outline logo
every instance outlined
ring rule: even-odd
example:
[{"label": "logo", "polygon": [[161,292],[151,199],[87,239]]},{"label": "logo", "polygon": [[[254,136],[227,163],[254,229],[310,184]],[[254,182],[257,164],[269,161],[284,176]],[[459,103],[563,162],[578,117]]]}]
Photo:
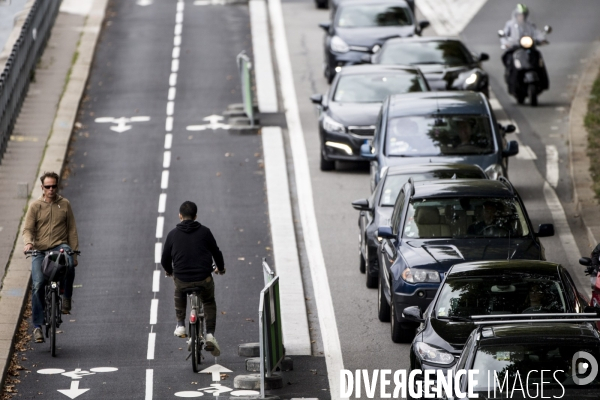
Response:
[{"label": "logo", "polygon": [[[592,382],[596,377],[598,373],[598,364],[594,357],[590,354],[584,351],[578,351],[573,355],[572,362],[573,380],[576,385],[586,385]],[[579,376],[584,376],[587,375],[584,379]]]}]

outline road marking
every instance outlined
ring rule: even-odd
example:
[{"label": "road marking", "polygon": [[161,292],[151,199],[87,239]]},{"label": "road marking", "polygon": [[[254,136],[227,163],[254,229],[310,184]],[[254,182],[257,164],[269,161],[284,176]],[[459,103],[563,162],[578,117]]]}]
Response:
[{"label": "road marking", "polygon": [[219,122],[225,119],[221,116],[213,114],[202,119],[206,122],[207,120],[208,124],[202,125],[190,125],[186,127],[186,130],[191,131],[203,131],[209,129],[213,130],[222,129],[226,130],[230,129],[230,125]]},{"label": "road marking", "polygon": [[220,374],[223,373],[232,372],[232,371],[218,364],[215,364],[201,371],[200,372],[200,373],[207,374],[212,374],[212,381],[219,382],[221,381]]},{"label": "road marking", "polygon": [[171,132],[173,129],[173,117],[171,116],[167,116],[169,117],[166,117],[165,125],[165,129],[167,132]]},{"label": "road marking", "polygon": [[558,164],[559,162],[559,158],[557,149],[555,145],[546,145],[546,178],[548,182],[552,187],[556,188],[558,184],[559,178],[559,168]]},{"label": "road marking", "polygon": [[117,118],[111,117],[104,117],[96,118],[95,121],[97,123],[116,123],[116,126],[111,126],[110,129],[116,132],[121,133],[129,130],[133,127],[127,124],[131,122],[145,122],[150,121],[150,116],[135,116],[130,118],[124,117]]},{"label": "road marking", "polygon": [[169,176],[169,172],[168,170],[164,170],[162,173],[161,182],[161,189],[167,189],[168,187]]},{"label": "road marking", "polygon": [[79,381],[73,380],[75,381],[71,381],[71,384],[70,389],[64,390],[56,390],[58,391],[71,399],[74,399],[84,393],[90,390],[91,389],[79,389]]},{"label": "road marking", "polygon": [[178,1],[177,6],[177,12],[182,12],[184,10],[185,4],[183,1]]},{"label": "road marking", "polygon": [[168,99],[169,101],[173,101],[175,99],[176,95],[176,88],[174,87],[170,87],[168,93]]},{"label": "road marking", "polygon": [[172,58],[174,59],[178,59],[180,55],[180,47],[176,46],[173,49],[172,54]]},{"label": "road marking", "polygon": [[161,262],[162,250],[162,243],[158,242],[156,243],[155,244],[155,263],[157,263],[157,264]]},{"label": "road marking", "polygon": [[171,68],[172,72],[177,72],[179,68],[179,60],[177,59],[173,59]]},{"label": "road marking", "polygon": [[282,93],[294,165],[298,203],[304,238],[318,312],[319,323],[327,369],[331,399],[340,399],[340,370],[344,369],[338,330],[332,300],[325,263],[322,250],[315,212],[311,180],[307,154],[299,112],[283,17],[280,0],[269,0],[268,3],[277,63],[279,67],[280,85]]},{"label": "road marking", "polygon": [[164,217],[162,216],[158,216],[157,218],[156,237],[158,239],[162,238],[164,229]]},{"label": "road marking", "polygon": [[112,367],[96,367],[90,369],[91,372],[100,373],[114,372],[118,371],[118,368]]},{"label": "road marking", "polygon": [[503,110],[503,108],[498,100],[494,97],[491,97],[488,99],[491,107],[494,111]]},{"label": "road marking", "polygon": [[281,312],[283,337],[286,348],[286,354],[295,355],[311,355],[312,351],[308,326],[307,313],[298,253],[288,251],[298,248],[296,240],[291,204],[284,145],[281,128],[277,127],[263,127],[261,133],[264,156],[265,176],[267,192],[267,202],[273,248],[273,257],[277,272],[280,277]]},{"label": "road marking", "polygon": [[517,159],[526,160],[535,160],[538,158],[537,157],[535,153],[530,147],[526,145],[520,144],[519,149],[519,153],[515,156]]},{"label": "road marking", "polygon": [[520,134],[520,130],[518,125],[514,120],[510,119],[498,119],[498,123],[499,123],[504,126],[511,125],[515,126],[515,130],[514,133],[516,134]]},{"label": "road marking", "polygon": [[177,397],[189,398],[202,397],[203,395],[204,394],[196,391],[183,391],[181,392],[176,392],[174,395]]},{"label": "road marking", "polygon": [[159,292],[160,286],[160,281],[161,271],[159,270],[155,270],[153,274],[153,278],[152,291],[155,293]]},{"label": "road marking", "polygon": [[168,101],[167,103],[166,110],[166,114],[169,116],[173,115],[174,111],[174,102],[172,101]]},{"label": "road marking", "polygon": [[159,202],[158,209],[158,213],[164,213],[166,208],[166,204],[167,194],[165,193],[161,193],[159,196]]},{"label": "road marking", "polygon": [[165,141],[164,148],[167,149],[171,149],[172,145],[172,141],[173,137],[172,134],[169,133],[165,135]]},{"label": "road marking", "polygon": [[163,163],[163,168],[168,168],[170,167],[171,157],[171,151],[166,151],[164,152]]},{"label": "road marking", "polygon": [[266,3],[264,0],[251,0],[249,3],[249,8],[251,24],[251,31],[254,68],[253,68],[256,81],[256,92],[258,103],[259,112],[278,112],[278,105],[270,44]]},{"label": "road marking", "polygon": [[152,4],[154,2],[151,0],[139,0],[135,3],[138,5],[143,6],[147,6]]},{"label": "road marking", "polygon": [[169,85],[172,86],[176,86],[177,80],[177,73],[171,73],[169,79]]},{"label": "road marking", "polygon": [[183,24],[179,23],[175,25],[175,27],[174,32],[175,36],[180,36],[182,33],[182,25]]},{"label": "road marking", "polygon": [[65,372],[65,370],[63,369],[53,368],[50,368],[46,369],[42,369],[37,371],[37,373],[42,374],[52,375],[53,374],[61,374]]},{"label": "road marking", "polygon": [[181,24],[183,21],[183,13],[181,12],[177,12],[176,15],[176,22],[177,24]]},{"label": "road marking", "polygon": [[178,36],[174,36],[174,46],[180,46],[181,44],[181,36],[177,35]]},{"label": "road marking", "polygon": [[156,333],[150,331],[148,340],[147,359],[149,360],[153,360],[154,358],[155,353],[155,349]]},{"label": "road marking", "polygon": [[[151,300],[150,319],[150,325],[156,325],[157,321],[158,305],[158,299],[153,299]],[[154,271],[157,272],[161,272],[159,271]]]},{"label": "road marking", "polygon": [[146,383],[145,400],[152,400],[153,398],[153,369],[147,369],[146,372]]}]

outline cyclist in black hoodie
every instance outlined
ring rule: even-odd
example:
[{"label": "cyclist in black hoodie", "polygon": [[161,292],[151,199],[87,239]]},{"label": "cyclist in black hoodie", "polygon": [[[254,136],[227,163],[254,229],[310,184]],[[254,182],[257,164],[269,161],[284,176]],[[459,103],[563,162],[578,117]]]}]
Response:
[{"label": "cyclist in black hoodie", "polygon": [[203,304],[206,317],[207,341],[206,349],[215,357],[220,355],[220,349],[214,335],[217,309],[214,294],[214,282],[212,277],[213,267],[213,260],[217,267],[216,274],[225,274],[223,256],[210,229],[196,221],[197,215],[197,205],[189,200],[180,205],[179,214],[180,222],[167,236],[162,254],[161,263],[167,275],[174,276],[175,290],[174,296],[177,325],[173,335],[180,337],[186,337],[185,323],[186,305],[186,295],[183,291],[188,288],[203,287],[200,297]]}]

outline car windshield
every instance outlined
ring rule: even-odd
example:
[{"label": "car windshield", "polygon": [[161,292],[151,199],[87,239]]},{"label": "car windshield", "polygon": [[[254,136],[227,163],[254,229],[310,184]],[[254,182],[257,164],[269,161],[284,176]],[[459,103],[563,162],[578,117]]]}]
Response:
[{"label": "car windshield", "polygon": [[444,238],[515,238],[529,236],[529,230],[525,215],[519,203],[513,198],[474,198],[464,197],[462,198],[421,199],[414,199],[410,201],[402,237],[413,239]]},{"label": "car windshield", "polygon": [[395,175],[387,176],[383,187],[379,205],[382,206],[389,206],[393,207],[399,192],[406,183],[411,176],[415,182],[419,181],[439,179],[452,179],[455,175],[457,179],[485,179],[485,173],[471,170],[441,170],[422,173],[409,173],[401,175]]},{"label": "car windshield", "polygon": [[[590,383],[580,386],[575,383],[574,378],[583,378],[590,375],[588,371],[589,363],[581,357],[573,359],[577,352],[585,352],[592,356],[594,360],[600,359],[600,350],[597,342],[578,342],[574,340],[560,340],[562,341],[545,342],[541,341],[522,344],[515,343],[499,345],[482,345],[477,351],[472,369],[478,370],[477,381],[474,391],[490,393],[494,391],[494,386],[499,391],[499,384],[508,383],[509,391],[513,390],[513,385],[517,384],[517,394],[521,391],[518,380],[522,387],[528,389],[533,397],[527,398],[536,398],[535,391],[543,385],[544,394],[550,398],[552,388],[563,394],[554,398],[562,397],[566,393],[569,399],[569,389],[600,389],[600,374],[595,374]],[[504,384],[504,394],[508,388]]]},{"label": "car windshield", "polygon": [[565,291],[562,284],[557,278],[523,273],[499,276],[471,277],[448,277],[443,286],[435,306],[436,317],[469,317],[475,315],[519,314],[538,313],[558,313],[567,312]]},{"label": "car windshield", "polygon": [[428,64],[441,64],[449,66],[460,66],[469,64],[473,62],[472,57],[462,43],[457,41],[430,41],[428,42],[404,42],[389,44],[385,45],[378,56],[381,64],[401,64],[405,65]]},{"label": "car windshield", "polygon": [[413,24],[410,12],[407,8],[399,6],[391,6],[387,4],[370,4],[358,5],[345,5],[340,11],[337,21],[337,27],[344,28],[357,28],[370,27],[393,26],[406,26]]},{"label": "car windshield", "polygon": [[494,151],[494,142],[488,116],[464,115],[436,115],[434,116],[419,116],[392,118],[389,122],[386,131],[386,155],[391,156],[419,156],[472,155],[488,154]]},{"label": "car windshield", "polygon": [[389,73],[367,74],[354,74],[342,76],[337,85],[333,99],[334,102],[365,103],[383,102],[386,97],[393,94],[400,94],[410,92],[420,92],[428,90],[426,84],[420,75],[416,73],[407,72],[405,73]]}]

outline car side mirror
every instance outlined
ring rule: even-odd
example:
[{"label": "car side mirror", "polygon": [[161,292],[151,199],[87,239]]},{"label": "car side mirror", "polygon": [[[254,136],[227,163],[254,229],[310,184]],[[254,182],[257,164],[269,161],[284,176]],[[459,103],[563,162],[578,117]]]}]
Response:
[{"label": "car side mirror", "polygon": [[504,30],[498,30],[497,33],[498,37],[501,38],[505,37],[505,33]]},{"label": "car side mirror", "polygon": [[547,25],[545,26],[544,27],[544,32],[548,34],[552,33],[552,27],[548,25]]},{"label": "car side mirror", "polygon": [[423,313],[419,306],[409,306],[411,307],[407,307],[402,311],[402,315],[405,319],[416,322],[424,322]]},{"label": "car side mirror", "polygon": [[536,235],[538,237],[549,237],[554,236],[555,233],[553,224],[539,224],[539,229]]},{"label": "car side mirror", "polygon": [[514,156],[514,155],[518,154],[519,150],[519,146],[517,141],[509,141],[507,145],[507,147],[503,152],[503,156],[506,157]]},{"label": "car side mirror", "polygon": [[480,53],[479,57],[479,61],[481,62],[489,60],[489,55],[487,53],[483,52],[481,53]]},{"label": "car side mirror", "polygon": [[366,64],[370,64],[372,60],[371,55],[367,54],[365,54],[361,56],[361,63]]},{"label": "car side mirror", "polygon": [[590,266],[592,265],[592,261],[590,257],[581,257],[579,260],[579,264],[585,266]]},{"label": "car side mirror", "polygon": [[369,203],[368,199],[360,199],[352,202],[352,204],[353,208],[359,211],[368,211],[370,210]]},{"label": "car side mirror", "polygon": [[507,134],[512,133],[516,131],[516,127],[514,125],[510,124],[507,125],[503,127],[505,133]]},{"label": "car side mirror", "polygon": [[310,95],[310,99],[312,103],[317,105],[321,105],[323,100],[323,95],[321,94],[315,94],[311,96]]},{"label": "car side mirror", "polygon": [[331,23],[330,22],[326,22],[324,23],[319,23],[319,27],[323,29],[324,31],[329,32],[331,25]]},{"label": "car side mirror", "polygon": [[395,239],[395,235],[393,233],[392,228],[388,226],[386,226],[378,228],[377,232],[377,236],[383,239]]},{"label": "car side mirror", "polygon": [[421,31],[430,26],[430,22],[427,20],[422,20],[418,22],[419,30],[420,31]]},{"label": "car side mirror", "polygon": [[368,143],[363,143],[360,148],[360,154],[364,159],[369,160],[373,160],[375,159],[375,155],[372,151],[372,146]]}]

